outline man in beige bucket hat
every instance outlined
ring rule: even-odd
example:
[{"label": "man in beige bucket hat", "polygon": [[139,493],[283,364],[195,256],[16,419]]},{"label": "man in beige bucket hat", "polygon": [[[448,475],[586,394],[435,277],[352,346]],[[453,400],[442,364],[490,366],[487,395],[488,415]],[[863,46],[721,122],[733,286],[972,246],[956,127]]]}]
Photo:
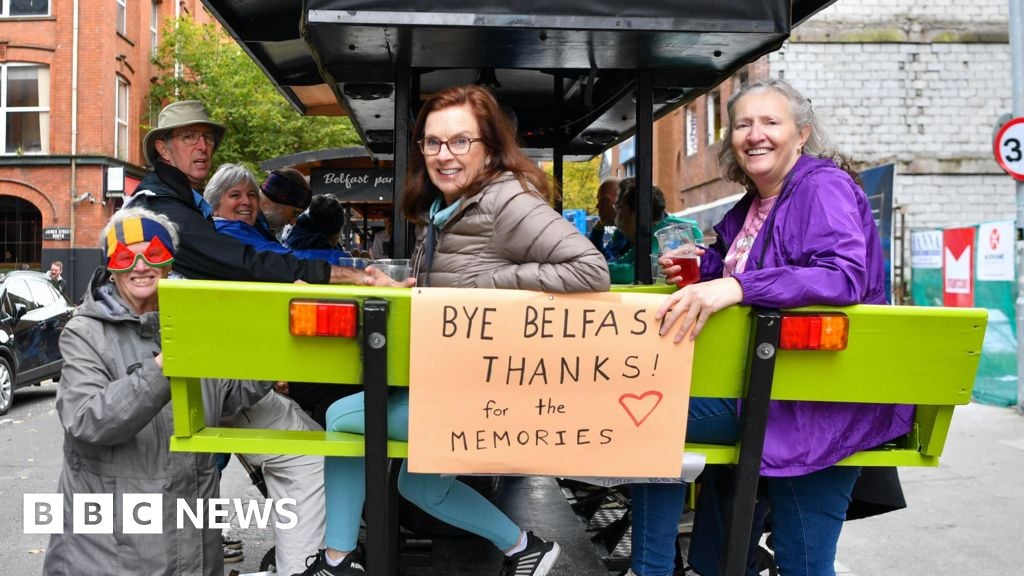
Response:
[{"label": "man in beige bucket hat", "polygon": [[175,258],[175,272],[189,278],[248,281],[330,283],[393,286],[397,284],[374,268],[362,270],[331,265],[324,261],[298,259],[288,254],[261,252],[231,237],[217,233],[211,218],[211,210],[200,194],[212,166],[213,154],[227,131],[224,125],[211,119],[202,103],[194,99],[170,103],[160,112],[156,126],[145,135],[144,144],[147,159],[153,166],[153,172],[147,175],[125,204],[149,209],[170,218],[179,228],[181,237]]},{"label": "man in beige bucket hat", "polygon": [[146,134],[144,144],[147,160],[154,165],[161,160],[178,168],[186,174],[194,188],[201,188],[211,168],[212,156],[217,145],[224,136],[225,126],[210,119],[202,103],[195,100],[186,100],[169,104],[159,113],[157,126]]}]

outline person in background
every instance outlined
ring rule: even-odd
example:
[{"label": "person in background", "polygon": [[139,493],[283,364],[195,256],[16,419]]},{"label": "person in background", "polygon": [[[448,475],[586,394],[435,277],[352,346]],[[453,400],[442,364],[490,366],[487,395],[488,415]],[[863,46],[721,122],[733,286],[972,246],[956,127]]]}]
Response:
[{"label": "person in background", "polygon": [[[254,176],[247,168],[241,165],[228,163],[221,166],[211,178],[205,189],[204,198],[211,207],[217,232],[237,239],[261,252],[272,252],[289,255],[306,260],[321,260],[340,266],[340,259],[349,255],[340,249],[293,250],[280,243],[265,223],[261,223],[259,205],[271,205],[275,214],[289,214],[293,208],[286,204],[278,205],[272,201],[261,201]],[[290,180],[282,178],[275,194],[284,197],[280,189],[285,186],[293,186]],[[309,199],[299,199],[294,203],[309,205]],[[301,195],[301,191],[296,190],[295,194]]]},{"label": "person in background", "polygon": [[[832,147],[814,114],[810,101],[783,80],[765,80],[745,86],[728,101],[728,124],[719,160],[725,179],[742,184],[748,192],[715,227],[717,242],[701,255],[701,282],[682,288],[669,297],[656,314],[663,335],[673,333],[675,341],[697,338],[709,317],[726,307],[736,305],[790,308],[813,305],[883,304],[887,302],[882,249],[869,202],[845,159]],[[913,425],[914,406],[785,401],[770,402],[760,474],[770,512],[773,548],[780,573],[790,576],[833,576],[837,543],[860,467],[834,465],[849,455],[908,433]],[[686,485],[633,484],[632,575],[667,576],[673,573],[677,527],[686,493]],[[701,574],[717,574],[724,530],[723,495],[718,482],[706,482],[701,491],[688,562]],[[690,403],[686,441],[733,444],[739,435],[738,402],[724,399],[694,398]],[[669,283],[681,270],[661,259]],[[761,530],[754,526],[753,539],[759,538]]]},{"label": "person in background", "polygon": [[260,186],[259,191],[259,207],[260,213],[257,224],[267,228],[280,238],[286,226],[294,226],[299,216],[309,207],[312,197],[312,193],[307,181],[300,171],[291,168],[284,168],[271,171]]},{"label": "person in background", "polygon": [[[615,207],[616,211],[615,222],[617,230],[622,232],[629,242],[628,251],[608,263],[612,284],[630,284],[634,282],[635,274],[636,211],[638,203],[637,185],[634,178],[626,178],[619,183],[619,192]],[[663,193],[657,186],[652,186],[652,219],[654,223],[651,234],[670,225],[689,226],[693,232],[695,241],[699,243],[704,239],[696,221],[671,215],[665,213],[665,199]],[[652,237],[652,254],[657,254],[659,247],[656,237]]]},{"label": "person in background", "polygon": [[[180,238],[174,225],[165,217],[143,209],[131,208],[117,212],[101,232],[101,249],[107,263],[96,270],[80,305],[60,336],[60,347],[64,362],[55,405],[64,432],[63,465],[58,483],[65,511],[63,532],[51,535],[42,572],[52,576],[134,574],[161,576],[223,576],[223,565],[220,530],[197,528],[187,521],[180,529],[177,525],[176,502],[179,498],[191,504],[219,496],[219,472],[213,454],[169,451],[173,423],[169,380],[163,376],[157,283],[171,271]],[[72,521],[73,496],[80,493],[106,493],[115,492],[115,499],[129,493],[162,495],[163,509],[153,511],[162,520],[162,534],[124,534],[120,503],[115,507],[112,534],[74,533]],[[251,405],[270,390],[272,382],[202,381],[206,423],[214,427],[222,417]]]},{"label": "person in background", "polygon": [[307,211],[299,216],[284,242],[287,247],[296,250],[331,250],[340,251],[339,243],[343,226],[345,222],[344,208],[333,194],[321,194],[313,197]]},{"label": "person in background", "polygon": [[225,134],[225,126],[210,119],[202,103],[194,99],[170,103],[159,113],[157,125],[147,133],[144,139],[145,154],[154,171],[145,177],[125,205],[145,208],[166,216],[178,226],[181,240],[177,256],[176,272],[187,278],[276,282],[341,283],[348,284],[394,286],[394,282],[372,267],[364,270],[332,265],[322,260],[303,260],[288,254],[261,252],[229,236],[217,233],[212,221],[212,209],[199,192],[212,167],[213,155],[218,144]]},{"label": "person in background", "polygon": [[604,237],[607,227],[615,227],[616,211],[616,203],[619,192],[619,179],[610,178],[601,183],[597,191],[597,200],[596,207],[599,219],[591,231],[589,238],[594,245],[605,257],[609,261],[615,260],[627,251],[630,247],[630,240],[616,227],[606,245]]},{"label": "person in background", "polygon": [[[412,266],[424,286],[526,289],[560,292],[607,291],[609,284],[605,259],[575,227],[549,206],[550,186],[546,175],[517,146],[515,132],[493,96],[481,86],[457,86],[437,92],[421,107],[413,135],[417,145],[411,152],[403,208],[406,217],[417,224],[417,242]],[[522,529],[486,498],[452,476],[410,473],[404,463],[397,482],[404,497],[435,517],[486,539],[505,554],[502,576],[544,576],[552,569],[560,553],[559,546]],[[363,566],[355,551],[365,496],[365,475],[363,458],[328,458],[326,464],[327,505],[327,550],[317,555],[303,575],[308,576],[360,576],[375,569]],[[337,401],[327,413],[328,431],[363,434],[365,428],[362,392]],[[392,390],[388,403],[389,437],[404,440],[408,437],[408,390]]]},{"label": "person in background", "polygon": [[393,252],[391,247],[392,239],[392,232],[393,226],[391,218],[384,219],[384,229],[376,234],[374,236],[370,251],[371,257],[375,259],[389,258]]},{"label": "person in background", "polygon": [[62,276],[63,264],[59,259],[51,263],[48,274],[49,280],[53,287],[70,300],[70,296],[67,290],[66,281]]}]

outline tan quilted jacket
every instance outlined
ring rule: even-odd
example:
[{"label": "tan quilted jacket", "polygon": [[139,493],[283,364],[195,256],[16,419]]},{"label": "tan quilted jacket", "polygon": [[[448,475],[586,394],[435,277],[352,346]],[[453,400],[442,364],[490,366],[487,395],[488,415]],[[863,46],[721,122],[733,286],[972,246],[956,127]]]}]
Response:
[{"label": "tan quilted jacket", "polygon": [[474,196],[464,198],[459,209],[437,234],[428,283],[425,251],[426,225],[419,226],[413,262],[420,286],[521,289],[561,293],[607,291],[610,283],[606,261],[589,240],[538,196],[527,191],[511,173],[505,173]]}]

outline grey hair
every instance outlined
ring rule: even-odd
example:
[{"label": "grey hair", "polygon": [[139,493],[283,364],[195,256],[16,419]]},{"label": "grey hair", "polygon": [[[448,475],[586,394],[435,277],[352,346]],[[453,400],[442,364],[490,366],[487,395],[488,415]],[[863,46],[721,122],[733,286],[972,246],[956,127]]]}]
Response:
[{"label": "grey hair", "polygon": [[785,97],[798,130],[809,127],[809,137],[802,150],[804,154],[834,160],[837,165],[845,169],[849,161],[839,153],[828,137],[822,123],[815,114],[810,100],[804,96],[790,84],[780,79],[763,79],[742,86],[739,91],[732,95],[727,104],[728,119],[722,144],[718,156],[719,165],[724,179],[741,184],[748,190],[754,190],[754,184],[739,165],[731,145],[732,131],[734,122],[735,106],[740,98],[752,93],[771,90]]},{"label": "grey hair", "polygon": [[99,239],[100,248],[105,257],[109,256],[107,253],[107,236],[110,230],[119,223],[128,218],[135,217],[148,219],[154,221],[163,227],[168,233],[174,245],[173,249],[177,250],[179,243],[179,234],[177,225],[166,216],[141,207],[128,207],[115,212],[114,214],[100,232]]},{"label": "grey hair", "polygon": [[239,164],[226,163],[220,166],[205,187],[204,198],[214,210],[218,209],[224,192],[230,188],[244,182],[250,184],[254,190],[259,190],[259,185],[250,170],[244,166]]}]

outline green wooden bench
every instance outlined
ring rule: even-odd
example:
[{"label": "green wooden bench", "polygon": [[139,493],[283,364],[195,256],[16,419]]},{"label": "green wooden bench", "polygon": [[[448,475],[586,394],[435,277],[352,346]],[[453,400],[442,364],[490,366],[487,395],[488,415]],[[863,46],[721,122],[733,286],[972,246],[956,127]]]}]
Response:
[{"label": "green wooden bench", "polygon": [[[407,457],[406,443],[385,440],[385,414],[387,386],[408,386],[411,289],[197,281],[161,281],[160,300],[165,374],[171,379],[175,426],[171,450],[205,452],[300,454],[367,457],[368,530],[387,540],[386,528],[373,528],[370,518],[380,516],[382,525],[395,522],[386,492],[372,493],[387,484],[387,458]],[[914,432],[889,445],[851,455],[839,465],[898,466],[937,466],[955,407],[969,402],[987,320],[986,310],[858,305],[844,308],[810,307],[799,312],[837,311],[849,316],[850,332],[847,350],[832,352],[777,349],[779,313],[733,306],[714,315],[696,343],[691,396],[745,398],[744,420],[740,443],[735,446],[688,444],[685,450],[704,454],[709,464],[738,464],[738,494],[749,494],[749,498],[736,498],[733,525],[751,516],[769,399],[916,404]],[[204,426],[200,378],[240,378],[366,385],[367,434],[240,429]],[[364,306],[361,335],[354,339],[291,337],[288,328],[288,305],[293,298],[349,299]],[[621,291],[665,292],[666,286],[622,286]],[[730,544],[744,550],[747,534],[730,532]],[[724,567],[727,574],[742,573],[742,566]]]}]

